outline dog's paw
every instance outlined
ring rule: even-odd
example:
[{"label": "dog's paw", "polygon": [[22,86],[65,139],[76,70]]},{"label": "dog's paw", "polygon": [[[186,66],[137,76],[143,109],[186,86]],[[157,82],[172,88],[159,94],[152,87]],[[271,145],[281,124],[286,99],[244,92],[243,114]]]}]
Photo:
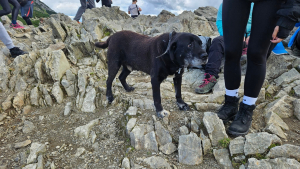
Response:
[{"label": "dog's paw", "polygon": [[135,88],[133,87],[128,87],[126,90],[126,92],[130,92],[134,91]]},{"label": "dog's paw", "polygon": [[180,110],[184,110],[185,111],[189,110],[189,106],[185,103],[184,102],[182,103],[177,102],[177,104]]},{"label": "dog's paw", "polygon": [[112,103],[114,99],[113,96],[107,96],[108,103],[111,104]]},{"label": "dog's paw", "polygon": [[162,111],[157,112],[157,117],[162,118],[163,118],[170,115],[170,112],[166,110],[162,110]]}]

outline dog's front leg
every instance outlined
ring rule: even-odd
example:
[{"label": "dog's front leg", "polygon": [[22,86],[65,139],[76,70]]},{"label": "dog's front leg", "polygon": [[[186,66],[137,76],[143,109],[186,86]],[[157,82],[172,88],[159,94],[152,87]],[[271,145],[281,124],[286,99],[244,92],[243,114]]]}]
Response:
[{"label": "dog's front leg", "polygon": [[161,82],[157,77],[153,77],[152,79],[151,77],[151,81],[153,94],[154,105],[156,109],[157,116],[160,118],[162,118],[166,116],[169,116],[170,112],[167,111],[163,109],[162,105],[161,104],[160,86]]},{"label": "dog's front leg", "polygon": [[177,104],[180,110],[189,110],[189,106],[182,100],[181,90],[182,78],[182,74],[183,72],[179,74],[177,73],[176,73],[174,78],[173,79],[175,89],[175,93]]}]

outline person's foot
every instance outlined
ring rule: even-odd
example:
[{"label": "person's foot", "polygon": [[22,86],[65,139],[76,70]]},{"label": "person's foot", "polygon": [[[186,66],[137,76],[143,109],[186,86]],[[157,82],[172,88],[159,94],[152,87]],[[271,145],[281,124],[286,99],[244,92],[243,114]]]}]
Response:
[{"label": "person's foot", "polygon": [[226,123],[230,121],[231,120],[233,120],[238,111],[238,105],[239,99],[238,97],[234,97],[225,95],[225,102],[223,106],[220,109],[217,114],[220,119],[223,120],[223,123]]},{"label": "person's foot", "polygon": [[200,86],[195,89],[195,93],[201,94],[208,93],[214,86],[217,82],[217,80],[214,75],[210,75],[209,73],[205,73],[205,79],[202,81],[204,81]]},{"label": "person's foot", "polygon": [[81,22],[77,21],[75,21],[79,24],[81,24]]},{"label": "person's foot", "polygon": [[15,58],[20,55],[28,54],[28,52],[26,52],[17,47],[13,47],[15,48],[10,49],[11,57],[14,58]]},{"label": "person's foot", "polygon": [[17,23],[15,24],[11,23],[10,26],[11,28],[16,29],[22,29],[25,28]]},{"label": "person's foot", "polygon": [[254,105],[247,105],[243,103],[240,103],[240,105],[238,113],[237,113],[235,118],[230,126],[227,131],[228,133],[229,134],[234,137],[243,136],[247,134],[248,133],[252,123],[253,110],[254,110],[256,106]]}]

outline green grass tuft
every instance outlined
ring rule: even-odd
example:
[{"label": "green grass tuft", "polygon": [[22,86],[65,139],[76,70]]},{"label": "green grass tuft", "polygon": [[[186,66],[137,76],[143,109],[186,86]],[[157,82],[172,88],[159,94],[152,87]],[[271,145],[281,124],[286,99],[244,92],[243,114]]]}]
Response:
[{"label": "green grass tuft", "polygon": [[219,141],[219,145],[224,148],[227,148],[229,146],[230,140],[229,138],[225,138]]}]

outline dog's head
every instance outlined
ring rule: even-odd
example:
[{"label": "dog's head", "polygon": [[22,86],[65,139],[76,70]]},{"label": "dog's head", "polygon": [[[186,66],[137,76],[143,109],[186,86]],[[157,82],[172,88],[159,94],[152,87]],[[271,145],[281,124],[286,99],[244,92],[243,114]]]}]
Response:
[{"label": "dog's head", "polygon": [[169,43],[168,52],[172,61],[176,63],[178,66],[183,67],[192,67],[201,68],[201,65],[205,64],[207,60],[208,55],[206,51],[202,48],[202,41],[195,35],[188,33],[180,33],[172,32],[172,35],[169,36],[172,37],[170,42]]}]

